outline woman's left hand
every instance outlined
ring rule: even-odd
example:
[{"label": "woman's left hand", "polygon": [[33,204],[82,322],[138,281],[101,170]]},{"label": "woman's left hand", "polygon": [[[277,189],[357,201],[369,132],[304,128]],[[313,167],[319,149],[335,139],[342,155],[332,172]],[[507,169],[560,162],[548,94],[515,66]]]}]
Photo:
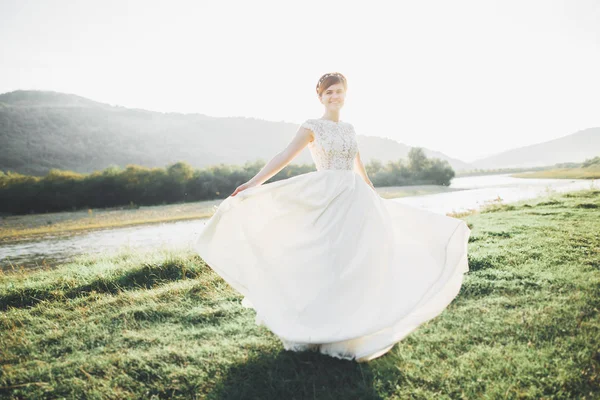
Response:
[{"label": "woman's left hand", "polygon": [[237,187],[233,193],[229,196],[234,196],[240,192],[247,189],[259,185],[249,182],[247,182]]}]

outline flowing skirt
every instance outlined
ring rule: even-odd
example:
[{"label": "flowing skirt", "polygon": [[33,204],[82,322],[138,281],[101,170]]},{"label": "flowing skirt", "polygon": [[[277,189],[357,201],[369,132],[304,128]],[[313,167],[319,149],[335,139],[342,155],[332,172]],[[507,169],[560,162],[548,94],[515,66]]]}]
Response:
[{"label": "flowing skirt", "polygon": [[196,250],[206,263],[227,282],[244,296],[242,304],[256,310],[256,324],[264,325],[280,338],[285,349],[294,351],[317,350],[326,355],[363,362],[383,355],[418,326],[440,314],[457,295],[462,284],[464,273],[468,271],[467,246],[470,230],[464,221],[381,198],[352,170],[321,170],[251,188],[223,201],[203,229],[196,244]]}]

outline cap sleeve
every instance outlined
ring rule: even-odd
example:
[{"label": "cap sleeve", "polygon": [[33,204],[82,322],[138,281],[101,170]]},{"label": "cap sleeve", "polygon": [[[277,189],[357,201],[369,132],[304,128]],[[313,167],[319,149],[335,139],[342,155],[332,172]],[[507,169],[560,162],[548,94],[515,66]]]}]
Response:
[{"label": "cap sleeve", "polygon": [[309,119],[302,123],[301,127],[304,128],[308,129],[314,132],[316,131],[315,127],[316,125],[313,120]]}]

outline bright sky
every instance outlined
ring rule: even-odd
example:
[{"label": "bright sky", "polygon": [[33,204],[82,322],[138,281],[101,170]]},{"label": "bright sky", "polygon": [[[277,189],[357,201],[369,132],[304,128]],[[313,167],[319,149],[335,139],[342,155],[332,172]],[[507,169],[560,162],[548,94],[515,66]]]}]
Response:
[{"label": "bright sky", "polygon": [[324,113],[313,89],[322,73],[340,71],[348,78],[349,88],[341,119],[353,123],[358,134],[387,137],[406,144],[437,150],[467,162],[506,150],[562,137],[588,127],[600,126],[600,0],[519,0],[341,1],[250,1],[52,0],[0,0],[0,93],[21,89],[38,89],[71,93],[109,104],[167,112],[200,113],[212,116],[242,116],[301,124],[306,118],[318,118]]}]

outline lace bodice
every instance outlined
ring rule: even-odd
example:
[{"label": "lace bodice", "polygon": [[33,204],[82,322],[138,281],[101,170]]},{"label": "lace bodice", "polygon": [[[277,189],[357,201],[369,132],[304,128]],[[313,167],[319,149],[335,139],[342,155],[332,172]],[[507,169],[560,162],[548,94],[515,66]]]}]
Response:
[{"label": "lace bodice", "polygon": [[308,146],[317,170],[353,170],[354,159],[358,151],[358,146],[355,133],[354,128],[351,124],[343,121],[337,122],[321,119],[307,119],[301,126],[314,132],[314,140]]}]

